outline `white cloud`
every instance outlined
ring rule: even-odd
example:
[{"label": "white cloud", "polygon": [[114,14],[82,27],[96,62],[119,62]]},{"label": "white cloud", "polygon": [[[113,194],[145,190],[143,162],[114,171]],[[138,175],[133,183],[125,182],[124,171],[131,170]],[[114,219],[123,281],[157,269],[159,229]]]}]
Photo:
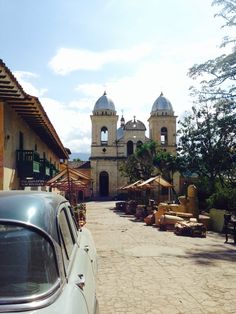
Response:
[{"label": "white cloud", "polygon": [[[79,107],[81,103],[79,102],[73,102],[68,104],[64,104],[54,99],[46,98],[39,98],[49,118],[60,138],[64,146],[68,147],[72,152],[90,152],[91,136],[91,131],[90,112],[82,112]],[[83,102],[88,103],[88,100]],[[74,105],[78,105],[78,107]]]},{"label": "white cloud", "polygon": [[[118,114],[121,115],[121,111],[123,110],[126,119],[132,119],[134,114],[140,120],[146,123],[151,111],[152,105],[161,92],[172,102],[174,109],[177,113],[188,107],[188,88],[190,84],[190,80],[186,75],[186,71],[179,66],[171,63],[147,63],[142,65],[137,72],[133,75],[115,79],[112,79],[106,82],[106,86],[107,96],[113,100]],[[82,92],[88,97],[94,99],[95,94],[98,90],[96,101],[103,94],[102,84],[91,84],[91,89],[89,84],[81,84],[78,88],[80,92]]]},{"label": "white cloud", "polygon": [[40,97],[44,95],[47,91],[47,89],[45,88],[37,89],[30,81],[33,77],[33,79],[38,77],[38,75],[34,73],[23,71],[16,71],[13,73],[16,78],[26,93],[27,93],[32,96]]},{"label": "white cloud", "polygon": [[[77,98],[74,94],[70,102],[64,103],[59,100],[43,97],[44,89],[39,90],[29,81],[38,77],[32,73],[20,72],[15,74],[25,90],[29,94],[38,96],[58,134],[63,144],[73,152],[90,152],[91,138],[91,123],[90,118],[95,102],[103,93],[105,89],[108,96],[114,101],[117,113],[121,117],[122,110],[126,121],[133,119],[134,115],[148,127],[148,119],[154,102],[161,92],[171,101],[176,115],[181,117],[184,111],[188,110],[192,104],[189,94],[189,87],[195,82],[187,76],[188,69],[195,63],[200,63],[216,56],[220,55],[224,51],[218,49],[216,41],[212,40],[207,42],[197,43],[192,44],[187,42],[180,47],[175,46],[173,42],[161,46],[161,48],[152,46],[153,54],[149,55],[147,59],[143,58],[136,68],[135,72],[131,74],[128,72],[124,75],[119,76],[106,74],[106,78],[103,82],[99,81],[93,81],[78,85],[74,90],[79,93]],[[73,70],[101,67],[107,62],[134,61],[133,55],[136,48],[145,46],[140,45],[128,51],[126,50],[110,50],[106,52],[98,53],[89,52],[87,57],[84,50],[82,53],[84,59],[77,58],[81,51],[69,50],[74,56],[69,57],[67,50],[57,55],[58,59],[54,62],[54,70],[62,74],[68,73]],[[145,56],[144,49],[136,55],[137,59]],[[90,65],[92,56],[95,58],[94,63]],[[61,65],[56,62],[60,61]]]},{"label": "white cloud", "polygon": [[93,105],[93,101],[90,100],[92,99],[85,98],[81,98],[78,100],[74,100],[70,101],[67,107],[70,110],[75,110],[86,113],[90,114],[91,110],[92,112]]},{"label": "white cloud", "polygon": [[69,73],[73,71],[84,70],[88,70],[93,71],[101,69],[104,65],[109,63],[126,62],[134,62],[150,54],[152,49],[150,44],[143,44],[136,46],[129,49],[115,49],[99,52],[95,52],[88,50],[82,49],[78,49],[60,48],[55,56],[51,60],[48,65],[58,74],[64,75]]},{"label": "white cloud", "polygon": [[156,51],[157,57],[141,63],[134,74],[121,77],[114,77],[109,79],[102,84],[88,83],[78,85],[76,90],[83,94],[94,103],[102,94],[105,88],[108,96],[114,101],[117,112],[120,116],[123,109],[126,121],[132,119],[134,115],[147,125],[147,119],[149,118],[152,106],[154,102],[161,92],[171,101],[176,115],[180,117],[192,106],[192,100],[189,95],[189,87],[196,82],[188,77],[187,73],[190,67],[195,63],[200,63],[205,61],[210,58],[213,58],[224,52],[217,47],[216,41],[212,40],[207,42],[185,44],[180,47],[176,47],[169,44],[164,45],[160,51]]}]

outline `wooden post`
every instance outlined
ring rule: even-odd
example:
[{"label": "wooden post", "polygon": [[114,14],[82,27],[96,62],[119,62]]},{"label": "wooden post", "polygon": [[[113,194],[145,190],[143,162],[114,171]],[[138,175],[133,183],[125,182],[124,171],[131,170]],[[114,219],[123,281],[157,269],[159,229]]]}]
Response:
[{"label": "wooden post", "polygon": [[67,171],[67,176],[68,190],[69,202],[72,203],[72,198],[71,187],[71,183],[70,179],[69,170],[68,164],[66,165],[67,169],[66,167]]}]

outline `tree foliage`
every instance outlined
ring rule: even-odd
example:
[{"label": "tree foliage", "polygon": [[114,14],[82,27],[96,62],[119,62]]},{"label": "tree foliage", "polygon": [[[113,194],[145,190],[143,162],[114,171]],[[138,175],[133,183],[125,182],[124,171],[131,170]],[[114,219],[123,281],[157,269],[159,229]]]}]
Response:
[{"label": "tree foliage", "polygon": [[138,167],[138,163],[135,155],[133,154],[129,156],[126,161],[123,162],[119,168],[119,172],[120,171],[122,176],[128,178],[130,183],[140,180],[141,176],[140,174],[140,170]]},{"label": "tree foliage", "polygon": [[173,183],[173,179],[174,173],[178,171],[179,169],[179,165],[178,160],[175,155],[171,154],[168,152],[161,150],[157,152],[155,157],[154,158],[154,165],[158,170],[159,174],[160,172],[164,178],[171,183]]},{"label": "tree foliage", "polygon": [[122,164],[119,170],[120,170],[122,175],[129,178],[130,182],[133,182],[141,179],[145,180],[151,177],[153,173],[154,169],[153,160],[156,153],[156,143],[152,141],[148,142],[138,146],[134,154],[130,155],[126,161]]},{"label": "tree foliage", "polygon": [[162,150],[158,151],[157,148],[157,143],[154,141],[149,141],[137,147],[137,148],[134,154],[128,157],[127,161],[124,162],[120,168],[122,175],[128,177],[131,183],[140,179],[146,180],[153,176],[160,174],[167,180],[172,183],[173,179],[173,175],[178,169],[177,165],[176,156],[174,156],[169,153]]},{"label": "tree foliage", "polygon": [[[236,79],[236,38],[234,37],[225,36],[221,45],[221,47],[231,46],[231,52],[227,54],[223,54],[214,59],[207,60],[204,64],[195,64],[189,71],[189,76],[194,79],[195,79],[201,76],[204,78],[201,82],[201,89],[200,93],[196,89],[192,87],[193,95],[198,94],[200,102],[218,99],[227,98],[231,98],[231,99],[236,97],[236,88],[234,82]],[[224,18],[224,23],[222,27],[236,27],[236,0],[214,0],[212,5],[219,6],[221,7],[221,11],[215,15]]]},{"label": "tree foliage", "polygon": [[156,154],[156,143],[153,141],[151,141],[138,146],[135,152],[135,156],[137,161],[137,165],[140,172],[140,178],[144,180],[146,180],[150,178],[154,172],[154,166],[153,161]]},{"label": "tree foliage", "polygon": [[[223,53],[216,58],[208,60],[201,64],[195,64],[189,71],[189,76],[194,79],[202,78],[199,89],[191,87],[192,96],[195,96],[195,103],[190,113],[186,115],[180,123],[180,128],[179,132],[180,138],[178,152],[179,150],[180,167],[183,172],[187,170],[198,174],[201,180],[204,184],[205,190],[208,189],[207,193],[218,193],[222,195],[221,190],[234,188],[236,176],[236,160],[235,156],[236,148],[235,140],[236,128],[236,106],[235,102],[236,92],[235,82],[236,78],[236,37],[231,37],[226,35],[223,39],[221,47],[227,48],[227,52]],[[212,5],[219,8],[219,12],[215,16],[223,18],[223,28],[227,29],[236,27],[236,0],[213,0]]]},{"label": "tree foliage", "polygon": [[223,99],[220,101],[204,103],[197,107],[196,105],[192,107],[192,112],[185,116],[184,121],[179,122],[181,127],[178,133],[180,134],[178,153],[182,162],[182,170],[188,169],[189,171],[197,173],[200,177],[207,177],[212,191],[213,191],[217,180],[219,180],[223,186],[226,179],[232,179],[232,170],[235,166],[235,162],[236,140],[235,136],[236,132],[236,105],[234,101]]}]

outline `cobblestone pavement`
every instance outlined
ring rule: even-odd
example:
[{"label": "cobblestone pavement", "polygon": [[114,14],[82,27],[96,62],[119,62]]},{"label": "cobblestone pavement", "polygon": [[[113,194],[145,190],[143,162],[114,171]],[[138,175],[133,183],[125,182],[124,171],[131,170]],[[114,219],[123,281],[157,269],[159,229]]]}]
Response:
[{"label": "cobblestone pavement", "polygon": [[98,280],[97,291],[100,308],[100,314],[149,314],[202,313],[236,313],[236,246],[232,244],[225,244],[223,236],[209,231],[206,238],[196,238],[177,236],[171,231],[163,232],[152,226],[147,226],[142,222],[135,222],[133,216],[129,216],[113,211],[116,202],[88,202],[87,207],[87,226],[91,231],[93,235],[98,254]]}]

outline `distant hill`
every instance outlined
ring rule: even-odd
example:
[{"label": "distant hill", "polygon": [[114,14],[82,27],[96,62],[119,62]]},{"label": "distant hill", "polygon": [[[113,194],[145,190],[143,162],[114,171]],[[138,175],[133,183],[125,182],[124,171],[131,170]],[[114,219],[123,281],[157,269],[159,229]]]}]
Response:
[{"label": "distant hill", "polygon": [[88,153],[71,153],[73,154],[69,155],[69,160],[72,161],[75,159],[79,159],[78,158],[82,161],[88,161],[90,156],[90,154]]}]

